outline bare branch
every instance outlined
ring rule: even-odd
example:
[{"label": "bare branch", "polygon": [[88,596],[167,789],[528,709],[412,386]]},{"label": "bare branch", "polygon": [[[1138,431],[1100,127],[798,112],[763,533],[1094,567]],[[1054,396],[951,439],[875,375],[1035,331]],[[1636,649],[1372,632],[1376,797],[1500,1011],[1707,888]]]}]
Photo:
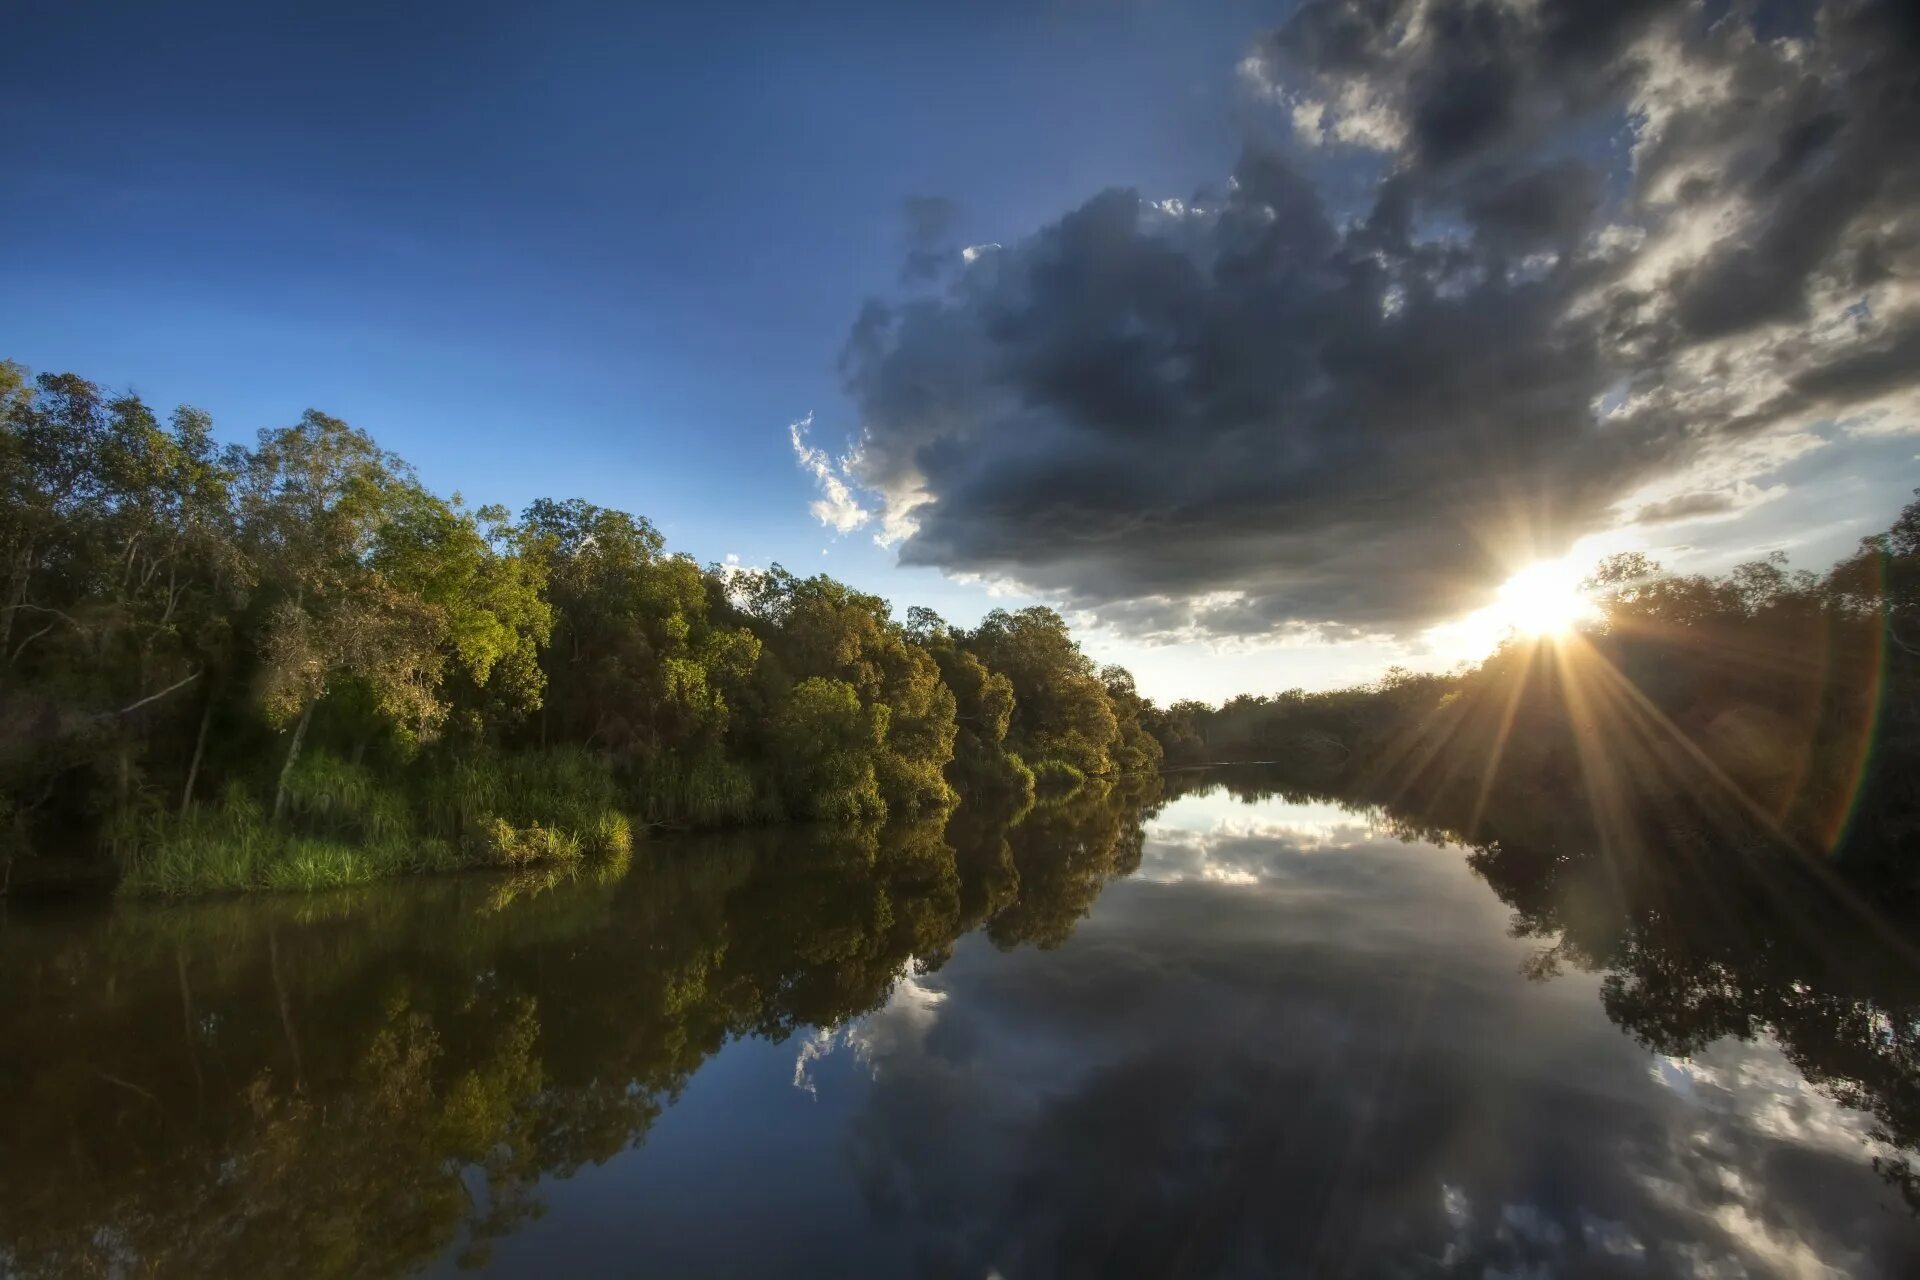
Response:
[{"label": "bare branch", "polygon": [[103,718],[110,718],[124,716],[143,706],[167,696],[172,693],[199,678],[203,673],[203,669],[195,671],[164,689],[140,699]]}]

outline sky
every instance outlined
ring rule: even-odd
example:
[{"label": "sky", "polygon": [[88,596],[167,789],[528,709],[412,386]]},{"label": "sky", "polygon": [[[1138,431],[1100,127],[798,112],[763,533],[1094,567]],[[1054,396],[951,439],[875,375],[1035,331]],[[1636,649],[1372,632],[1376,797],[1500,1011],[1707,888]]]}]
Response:
[{"label": "sky", "polygon": [[1540,559],[1582,571],[1606,551],[1644,549],[1673,569],[1716,570],[1777,549],[1820,569],[1888,522],[1919,482],[1920,22],[1901,4],[1436,0],[1184,5],[1155,0],[920,5],[62,4],[11,5],[0,45],[0,115],[10,139],[0,202],[0,356],[208,410],[233,441],[317,407],[349,420],[473,503],[573,496],[647,515],[697,559],[822,571],[966,624],[992,607],[1059,606],[1100,661],[1124,661],[1158,700],[1349,684],[1395,663],[1438,668],[1478,655],[1500,623],[1500,584]]}]

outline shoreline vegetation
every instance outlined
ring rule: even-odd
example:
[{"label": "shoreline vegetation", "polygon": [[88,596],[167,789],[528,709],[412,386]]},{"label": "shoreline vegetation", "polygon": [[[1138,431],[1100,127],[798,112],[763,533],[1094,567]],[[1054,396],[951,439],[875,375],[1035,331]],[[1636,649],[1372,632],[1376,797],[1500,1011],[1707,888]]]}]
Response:
[{"label": "shoreline vegetation", "polygon": [[1111,777],[1205,762],[1272,758],[1297,780],[1419,813],[1470,841],[1553,852],[1682,856],[1706,844],[1784,847],[1913,889],[1920,809],[1920,501],[1824,576],[1789,569],[1780,555],[1714,577],[1669,574],[1639,555],[1604,561],[1589,584],[1596,617],[1567,637],[1510,640],[1480,664],[1440,675],[1395,670],[1363,688],[1155,706],[1122,667],[1097,668],[1052,609],[996,610],[968,630],[917,607],[896,620],[887,602],[827,577],[695,562],[641,517],[576,500],[536,500],[519,515],[435,495],[368,435],[315,410],[245,447],[217,445],[207,414],[183,407],[163,421],[137,397],[0,363],[0,884],[99,873],[129,896],[331,889],[413,872],[621,861],[639,834],[809,820],[862,824],[946,813],[964,796],[997,808]]},{"label": "shoreline vegetation", "polygon": [[217,445],[207,414],[182,407],[163,423],[145,403],[67,374],[38,376],[0,364],[0,860],[8,869],[105,871],[128,896],[334,888],[410,872],[623,858],[639,829],[702,829],[796,819],[867,822],[945,812],[965,793],[1024,800],[1036,787],[1156,768],[1161,749],[1142,721],[1152,710],[1122,668],[1096,669],[1053,610],[996,611],[968,631],[917,608],[896,620],[887,602],[827,577],[699,563],[674,552],[646,519],[578,500],[536,500],[519,516],[430,493],[406,463],[348,424],[314,411],[245,447]]}]

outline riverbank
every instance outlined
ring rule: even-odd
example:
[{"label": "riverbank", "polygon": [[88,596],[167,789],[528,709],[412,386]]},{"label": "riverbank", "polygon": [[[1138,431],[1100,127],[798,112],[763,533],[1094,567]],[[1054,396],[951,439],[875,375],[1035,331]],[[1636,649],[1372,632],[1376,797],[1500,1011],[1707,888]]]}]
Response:
[{"label": "riverbank", "polygon": [[[231,781],[222,794],[181,813],[151,813],[75,837],[75,843],[100,850],[91,857],[19,857],[11,869],[18,892],[81,890],[138,899],[179,899],[212,895],[318,893],[408,877],[476,870],[509,870],[604,865],[624,860],[643,834],[730,830],[814,820],[808,812],[794,812],[771,783],[727,762],[672,761],[624,778],[609,758],[579,748],[564,747],[375,766],[350,762],[324,750],[307,753],[286,777],[279,815],[273,813],[265,788]],[[968,790],[1000,808],[1023,809],[1035,793],[1032,775],[1021,769],[1006,786],[993,779],[972,779]],[[1089,779],[1069,769],[1043,769],[1042,789],[1057,797],[1088,785]],[[942,816],[959,801],[951,789],[941,804],[899,809],[895,818]]]},{"label": "riverbank", "polygon": [[378,775],[373,768],[313,752],[289,775],[278,815],[270,813],[244,784],[231,783],[220,800],[177,815],[154,815],[108,836],[123,868],[117,892],[130,897],[177,897],[208,893],[257,891],[308,892],[358,885],[402,875],[485,867],[510,868],[624,855],[630,851],[634,833],[619,787],[605,762],[582,750],[562,749],[506,755],[476,755],[451,766]]}]

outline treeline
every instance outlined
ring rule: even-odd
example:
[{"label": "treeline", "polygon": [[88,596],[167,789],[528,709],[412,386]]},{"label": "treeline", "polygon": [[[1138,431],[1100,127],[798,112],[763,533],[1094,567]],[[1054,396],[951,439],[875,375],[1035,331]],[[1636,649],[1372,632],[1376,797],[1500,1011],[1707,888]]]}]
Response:
[{"label": "treeline", "polygon": [[1155,714],[1122,669],[1097,670],[1053,611],[995,612],[969,631],[919,609],[896,621],[886,601],[822,576],[696,564],[641,517],[576,500],[537,500],[520,515],[438,496],[368,435],[315,410],[247,448],[216,443],[207,414],[183,407],[164,422],[144,403],[67,373],[36,378],[9,363],[0,369],[0,859],[28,852],[103,856],[133,892],[334,885],[415,869],[614,854],[630,843],[629,813],[649,823],[705,827],[793,817],[861,820],[948,807],[961,787],[1028,793],[1037,775],[1071,779],[1155,768],[1161,748],[1144,726]]},{"label": "treeline", "polygon": [[1920,502],[1914,502],[1894,523],[1824,575],[1790,570],[1780,554],[1716,576],[1671,574],[1641,555],[1616,556],[1601,565],[1590,583],[1597,619],[1573,635],[1550,640],[1513,639],[1475,669],[1441,676],[1396,670],[1364,688],[1237,697],[1216,708],[1185,701],[1149,717],[1170,762],[1273,760],[1297,778],[1421,815],[1469,840],[1567,853],[1661,851],[1672,857],[1704,843],[1776,844],[1890,874],[1911,886],[1919,869],[1910,849],[1920,834]]}]

